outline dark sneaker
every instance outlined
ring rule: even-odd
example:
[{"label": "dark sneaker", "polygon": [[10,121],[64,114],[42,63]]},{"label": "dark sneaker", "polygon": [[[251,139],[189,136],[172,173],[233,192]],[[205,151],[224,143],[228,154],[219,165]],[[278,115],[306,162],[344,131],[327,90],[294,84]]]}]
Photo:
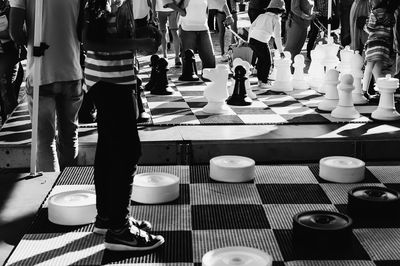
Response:
[{"label": "dark sneaker", "polygon": [[117,251],[147,251],[155,249],[161,246],[165,242],[164,238],[160,235],[152,235],[128,223],[124,228],[118,231],[116,230],[108,230],[105,237],[105,248],[110,250]]},{"label": "dark sneaker", "polygon": [[[93,232],[100,235],[105,235],[109,228],[109,226],[108,221],[97,217],[95,222]],[[129,224],[134,226],[142,230],[146,231],[150,231],[152,227],[150,222],[143,220],[137,220],[132,217],[129,217]]]}]

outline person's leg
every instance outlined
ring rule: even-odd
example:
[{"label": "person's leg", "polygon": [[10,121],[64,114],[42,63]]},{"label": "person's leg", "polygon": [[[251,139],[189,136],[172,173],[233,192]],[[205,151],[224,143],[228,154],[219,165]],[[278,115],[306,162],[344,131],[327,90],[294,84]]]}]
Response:
[{"label": "person's leg", "polygon": [[267,43],[264,43],[252,38],[250,40],[250,46],[253,50],[257,57],[258,58],[256,68],[257,66],[257,79],[263,83],[267,83],[271,65],[271,58],[269,49]]},{"label": "person's leg", "polygon": [[374,67],[374,62],[370,61],[369,60],[366,64],[364,71],[364,73],[362,83],[362,88],[364,92],[368,92],[368,90],[370,83],[372,75],[372,71]]},{"label": "person's leg", "polygon": [[158,24],[159,29],[161,32],[162,36],[161,41],[161,45],[164,59],[165,58],[167,58],[167,41],[166,37],[167,29],[166,25],[168,17],[169,12],[158,12],[159,26]]},{"label": "person's leg", "polygon": [[350,10],[354,0],[341,0],[340,3],[340,37],[342,46],[346,46],[350,44],[351,43],[350,28]]},{"label": "person's leg", "polygon": [[198,46],[199,56],[202,62],[202,68],[215,68],[216,64],[215,58],[211,37],[209,31],[198,31],[196,35],[197,35],[197,42]]},{"label": "person's leg", "polygon": [[[219,36],[218,36],[220,48],[221,50],[221,55],[224,55],[225,53],[225,28],[224,23],[223,23],[226,18],[226,16],[224,12],[217,12],[217,16],[216,14],[217,19],[217,23],[219,30]],[[225,58],[222,59],[225,60]]]},{"label": "person's leg", "polygon": [[284,51],[288,51],[291,53],[291,60],[293,61],[294,57],[301,52],[301,50],[305,42],[307,35],[307,31],[308,25],[303,23],[298,23],[292,19],[288,21],[289,24],[287,36],[287,40],[286,45]]},{"label": "person's leg", "polygon": [[217,30],[217,28],[215,24],[215,17],[218,11],[217,9],[209,9],[208,12],[208,26],[210,31],[216,32]]},{"label": "person's leg", "polygon": [[83,99],[82,80],[77,80],[75,81],[57,83],[60,90],[56,98],[57,122],[57,127],[58,133],[57,144],[60,166],[61,170],[67,166],[76,165],[79,150],[78,141],[78,115]]},{"label": "person's leg", "polygon": [[[133,175],[136,169],[136,165],[141,155],[141,147],[136,125],[136,116],[131,87],[127,86],[101,82],[100,86],[92,88],[95,101],[98,111],[98,142],[96,150],[95,167],[94,177],[96,190],[98,211],[102,218],[109,218],[110,229],[117,229],[122,227],[126,224],[129,213],[129,208],[132,189]],[[110,94],[110,90],[114,92]]]},{"label": "person's leg", "polygon": [[[49,84],[40,86],[39,90],[40,96],[39,96],[38,119],[37,144],[37,171],[54,172],[60,171],[57,154],[55,136],[56,138],[56,103],[54,91],[54,84]],[[32,116],[33,100],[33,85],[28,78],[26,87],[27,89],[28,108]]]},{"label": "person's leg", "polygon": [[[234,22],[233,23],[231,26],[231,29],[235,32],[237,33],[238,32],[237,23],[238,19],[236,10],[235,12],[232,12],[232,17]],[[235,37],[232,33],[231,36],[231,42],[232,44],[236,42],[235,39]]]},{"label": "person's leg", "polygon": [[[181,28],[179,30],[180,34],[179,35],[181,40],[182,48],[182,54],[183,64],[185,64],[185,51],[189,49],[195,51],[197,46],[197,36],[196,32],[192,31],[186,31]],[[182,67],[185,68],[185,66]]]},{"label": "person's leg", "polygon": [[178,16],[178,12],[175,11],[171,13],[169,17],[169,26],[172,37],[174,47],[175,57],[175,64],[176,66],[180,66],[181,65],[181,61],[179,56],[180,52],[180,39],[177,32],[178,28],[178,22],[177,24]]},{"label": "person's leg", "polygon": [[311,50],[313,50],[315,45],[315,43],[319,30],[317,26],[316,26],[314,22],[311,22],[310,29],[308,33],[307,53],[308,60],[309,59],[311,59],[310,52],[311,54]]}]

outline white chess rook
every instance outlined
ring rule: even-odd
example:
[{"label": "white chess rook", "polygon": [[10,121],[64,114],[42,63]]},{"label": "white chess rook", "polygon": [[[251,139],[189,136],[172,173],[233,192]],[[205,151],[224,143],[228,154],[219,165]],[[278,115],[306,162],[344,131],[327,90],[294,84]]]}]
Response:
[{"label": "white chess rook", "polygon": [[378,120],[390,121],[395,120],[400,120],[400,114],[396,111],[395,107],[394,98],[394,91],[398,88],[399,84],[399,79],[394,78],[393,79],[389,73],[385,78],[378,78],[377,83],[380,93],[380,98],[378,106],[376,110],[372,112],[371,117]]},{"label": "white chess rook", "polygon": [[339,83],[339,73],[338,71],[334,69],[330,69],[326,74],[324,84],[322,85],[323,89],[325,92],[324,98],[318,105],[318,109],[324,111],[329,111],[329,112],[335,109],[338,104],[339,98],[337,86]]},{"label": "white chess rook", "polygon": [[214,114],[221,114],[228,113],[230,109],[226,103],[226,100],[229,96],[227,87],[227,83],[229,74],[229,70],[226,65],[218,64],[215,69],[207,68],[209,69],[203,69],[203,76],[206,78],[211,80],[212,82],[208,84],[208,85],[204,91],[204,96],[208,101],[207,105],[203,107],[203,112]]},{"label": "white chess rook", "polygon": [[352,91],[353,103],[356,104],[364,104],[368,103],[368,99],[364,97],[364,94],[362,88],[362,83],[363,73],[362,69],[364,62],[364,58],[360,55],[359,51],[355,51],[355,52],[352,56],[350,66],[351,66],[351,70],[350,75],[351,73],[354,79],[354,80],[353,84],[355,88],[353,92]]},{"label": "white chess rook", "polygon": [[336,118],[353,119],[359,118],[360,116],[359,112],[355,109],[352,98],[352,92],[354,89],[353,82],[354,80],[351,74],[344,74],[342,77],[341,82],[339,85],[338,89],[339,95],[339,101],[337,107],[331,112],[331,116]]},{"label": "white chess rook", "polygon": [[299,54],[294,57],[294,61],[293,65],[294,69],[294,75],[293,73],[292,83],[293,89],[297,89],[302,90],[308,89],[309,87],[305,79],[304,70],[305,65],[304,60],[304,56],[300,54]]},{"label": "white chess rook", "polygon": [[290,52],[286,51],[283,53],[285,54],[285,58],[274,59],[277,60],[273,63],[277,69],[277,72],[276,79],[273,83],[272,87],[271,88],[272,91],[283,92],[291,91],[293,90],[292,81],[292,76],[290,67],[292,62],[291,61],[291,56]]}]

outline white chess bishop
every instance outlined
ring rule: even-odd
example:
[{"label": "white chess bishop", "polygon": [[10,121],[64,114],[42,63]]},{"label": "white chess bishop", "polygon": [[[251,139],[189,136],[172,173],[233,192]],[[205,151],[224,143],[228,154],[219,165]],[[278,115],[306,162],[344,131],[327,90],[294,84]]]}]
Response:
[{"label": "white chess bishop", "polygon": [[354,89],[353,82],[354,80],[351,74],[344,74],[341,79],[341,81],[338,87],[339,97],[339,101],[337,107],[331,112],[331,116],[337,118],[351,119],[355,119],[360,117],[360,113],[355,109],[352,98],[352,92]]},{"label": "white chess bishop", "polygon": [[227,66],[222,64],[219,64],[214,68],[203,69],[203,76],[206,78],[211,80],[212,82],[208,84],[208,85],[204,91],[204,96],[208,101],[207,105],[203,107],[203,111],[207,113],[214,114],[223,114],[229,112],[230,109],[226,103],[226,100],[229,96],[227,87],[227,83],[229,74],[229,70]]},{"label": "white chess bishop", "polygon": [[322,84],[323,89],[325,92],[324,98],[318,105],[318,109],[324,111],[329,111],[329,112],[335,109],[338,104],[339,98],[337,86],[339,83],[339,73],[338,71],[334,69],[329,69],[331,70],[328,70],[325,76],[325,80],[323,86]]},{"label": "white chess bishop", "polygon": [[286,51],[284,52],[285,56],[284,58],[275,59],[275,60],[274,64],[277,69],[276,79],[275,80],[271,88],[272,91],[283,92],[293,91],[292,78],[292,76],[290,67],[292,63],[291,56],[290,52]]},{"label": "white chess bishop", "polygon": [[376,82],[379,89],[380,94],[380,98],[378,106],[376,110],[372,112],[371,117],[378,120],[391,121],[400,119],[400,114],[396,111],[395,107],[394,98],[394,93],[399,85],[399,79],[394,78],[393,79],[390,74],[383,78],[378,78],[377,82]]},{"label": "white chess bishop", "polygon": [[314,50],[311,50],[310,54],[311,58],[311,61],[308,72],[308,83],[311,88],[318,91],[320,88],[324,80],[324,74],[325,76],[324,67],[322,64],[322,60],[324,56],[324,50],[322,46],[322,42],[319,42],[316,46]]},{"label": "white chess bishop", "polygon": [[350,63],[350,70],[351,68],[350,75],[351,73],[354,79],[354,83],[353,84],[355,88],[353,92],[352,93],[353,103],[356,104],[364,104],[368,103],[367,97],[365,99],[364,94],[362,88],[362,83],[363,73],[362,69],[364,64],[364,60],[362,56],[360,55],[359,51],[355,51],[351,58]]},{"label": "white chess bishop", "polygon": [[292,83],[293,89],[297,89],[302,90],[309,89],[309,87],[305,79],[304,70],[305,65],[304,60],[304,56],[300,54],[299,54],[294,57],[294,62],[292,66],[294,67],[294,72],[292,80]]},{"label": "white chess bishop", "polygon": [[[247,96],[251,99],[256,99],[257,97],[257,96],[252,90],[250,84],[251,67],[250,63],[240,58],[235,58],[233,61],[233,69],[237,68],[235,67],[239,65],[240,65],[244,67],[246,71],[245,77],[247,78],[245,81],[245,86],[247,94]],[[234,82],[232,82],[232,91],[233,93]],[[230,94],[231,96],[231,93]]]}]

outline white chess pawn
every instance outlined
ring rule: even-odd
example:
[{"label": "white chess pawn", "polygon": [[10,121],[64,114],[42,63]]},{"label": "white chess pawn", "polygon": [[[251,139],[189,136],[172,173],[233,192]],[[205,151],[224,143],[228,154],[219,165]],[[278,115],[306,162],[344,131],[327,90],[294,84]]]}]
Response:
[{"label": "white chess pawn", "polygon": [[352,92],[354,89],[353,82],[354,80],[351,74],[344,74],[338,87],[339,93],[339,101],[337,107],[331,112],[331,116],[337,118],[351,119],[355,119],[360,117],[360,113],[356,110],[353,104],[352,97]]},{"label": "white chess pawn", "polygon": [[351,73],[354,79],[354,83],[353,84],[355,88],[353,92],[352,91],[353,103],[356,104],[364,104],[369,103],[367,99],[364,95],[362,88],[362,83],[363,73],[362,69],[364,62],[364,58],[360,55],[359,51],[355,51],[351,58],[350,64],[351,70],[350,75]]},{"label": "white chess pawn", "polygon": [[330,69],[326,74],[324,83],[322,86],[324,89],[325,93],[324,98],[318,105],[318,109],[324,111],[331,111],[335,109],[338,104],[339,98],[337,86],[339,83],[339,73],[338,71],[334,69]]},{"label": "white chess pawn", "polygon": [[304,62],[304,56],[300,54],[299,54],[294,57],[294,61],[293,65],[294,69],[294,75],[293,73],[292,83],[293,89],[297,89],[302,90],[308,89],[309,87],[305,79],[304,72],[305,63]]},{"label": "white chess pawn", "polygon": [[228,98],[227,82],[229,74],[229,70],[227,66],[222,64],[218,64],[215,69],[203,69],[203,76],[206,78],[211,80],[212,82],[208,84],[208,85],[204,91],[204,96],[208,101],[207,105],[203,107],[203,111],[207,113],[216,114],[223,114],[229,112],[230,109],[226,103],[226,99]]},{"label": "white chess pawn", "polygon": [[[252,90],[250,84],[251,67],[250,63],[240,58],[235,58],[233,61],[233,69],[237,68],[236,67],[236,66],[241,65],[245,68],[246,72],[245,77],[247,78],[245,81],[245,86],[247,94],[247,96],[251,99],[256,99],[257,97],[257,96]],[[233,93],[233,88],[232,91]],[[231,96],[231,93],[230,94]]]},{"label": "white chess pawn", "polygon": [[283,92],[291,91],[293,90],[292,81],[291,83],[292,77],[291,71],[290,67],[292,62],[290,52],[286,51],[284,52],[285,56],[284,58],[277,59],[274,64],[277,69],[277,73],[276,78],[272,85],[271,89],[272,91]]},{"label": "white chess pawn", "polygon": [[308,83],[311,88],[315,90],[319,90],[324,80],[324,74],[325,76],[324,67],[321,62],[324,56],[324,51],[322,46],[322,42],[319,42],[316,46],[314,50],[311,50],[310,54],[311,58],[311,61],[308,72]]},{"label": "white chess pawn", "polygon": [[396,111],[395,107],[394,98],[394,93],[399,85],[399,79],[393,78],[392,79],[390,73],[384,78],[378,78],[376,82],[380,92],[380,97],[379,104],[376,110],[372,112],[371,117],[378,120],[390,121],[395,120],[400,120],[400,114]]}]

